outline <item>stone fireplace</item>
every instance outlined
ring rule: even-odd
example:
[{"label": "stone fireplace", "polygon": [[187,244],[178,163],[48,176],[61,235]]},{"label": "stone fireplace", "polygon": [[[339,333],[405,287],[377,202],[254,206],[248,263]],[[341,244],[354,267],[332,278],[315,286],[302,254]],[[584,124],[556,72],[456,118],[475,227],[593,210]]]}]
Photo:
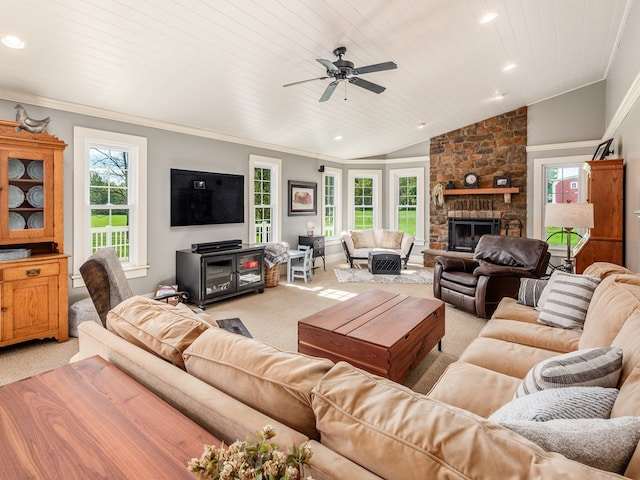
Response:
[{"label": "stone fireplace", "polygon": [[[517,109],[433,138],[430,143],[430,192],[436,191],[439,184],[443,193],[439,202],[437,196],[432,200],[430,208],[430,225],[429,250],[440,251],[473,252],[480,235],[486,233],[525,235],[526,230],[527,162],[526,150],[527,138],[527,106]],[[500,188],[494,188],[495,176],[510,176],[511,187],[517,187],[517,193],[506,195],[501,193]],[[477,188],[464,188],[463,177],[471,171],[479,176]]]}]

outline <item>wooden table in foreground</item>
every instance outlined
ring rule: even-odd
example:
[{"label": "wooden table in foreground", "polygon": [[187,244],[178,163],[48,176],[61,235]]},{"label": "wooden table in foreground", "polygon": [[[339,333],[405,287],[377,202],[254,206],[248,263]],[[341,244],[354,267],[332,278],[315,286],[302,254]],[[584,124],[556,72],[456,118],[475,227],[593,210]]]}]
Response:
[{"label": "wooden table in foreground", "polygon": [[371,290],[309,316],[298,322],[298,352],[337,361],[346,361],[357,367],[398,382],[403,381],[411,370],[437,345],[441,346],[440,342],[445,333],[445,312],[444,301],[414,297],[377,290]]},{"label": "wooden table in foreground", "polygon": [[186,470],[189,459],[201,456],[204,443],[219,445],[219,440],[112,365],[98,357],[93,357],[0,388],[0,443],[2,447],[0,467],[0,479],[82,479],[97,478],[120,479],[195,479],[195,475]]}]

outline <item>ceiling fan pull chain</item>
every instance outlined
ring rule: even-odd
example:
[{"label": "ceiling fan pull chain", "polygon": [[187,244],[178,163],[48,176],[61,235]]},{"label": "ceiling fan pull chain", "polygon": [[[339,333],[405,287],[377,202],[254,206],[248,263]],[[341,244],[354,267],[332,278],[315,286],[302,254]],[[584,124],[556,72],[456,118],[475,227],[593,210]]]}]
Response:
[{"label": "ceiling fan pull chain", "polygon": [[344,100],[347,101],[347,96],[346,92],[347,88],[347,82],[344,82],[344,86],[345,94],[344,93],[345,97]]}]

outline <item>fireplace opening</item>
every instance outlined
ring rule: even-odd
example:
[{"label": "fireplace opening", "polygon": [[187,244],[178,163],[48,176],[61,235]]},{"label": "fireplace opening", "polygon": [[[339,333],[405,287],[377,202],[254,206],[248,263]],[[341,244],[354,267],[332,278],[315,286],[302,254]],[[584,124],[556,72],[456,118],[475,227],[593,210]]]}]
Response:
[{"label": "fireplace opening", "polygon": [[497,218],[489,219],[448,218],[448,251],[470,252],[474,252],[480,237],[485,234],[499,234],[501,221]]}]

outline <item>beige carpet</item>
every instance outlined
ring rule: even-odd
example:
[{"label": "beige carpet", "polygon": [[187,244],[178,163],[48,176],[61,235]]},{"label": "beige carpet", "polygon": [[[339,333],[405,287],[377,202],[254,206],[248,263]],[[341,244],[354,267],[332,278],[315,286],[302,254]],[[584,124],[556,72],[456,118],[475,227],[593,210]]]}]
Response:
[{"label": "beige carpet", "polygon": [[[321,267],[316,269],[312,281],[306,284],[300,279],[291,284],[286,283],[285,269],[281,269],[283,274],[278,286],[265,289],[264,294],[248,294],[208,305],[206,311],[216,319],[239,317],[254,337],[284,350],[297,351],[297,320],[366,290],[373,288],[433,299],[433,285],[416,284],[338,283],[332,269],[347,266],[337,263],[328,266],[325,272]],[[471,340],[477,336],[485,321],[446,305],[446,333],[442,343],[443,352],[439,352],[435,349],[412,371],[404,383],[418,392],[426,393],[449,363],[455,360]],[[69,342],[59,343],[52,341],[36,341],[9,347],[0,348],[0,385],[21,379],[65,364],[77,350],[77,339],[73,338]],[[412,269],[423,268],[418,265],[409,265]]]}]

